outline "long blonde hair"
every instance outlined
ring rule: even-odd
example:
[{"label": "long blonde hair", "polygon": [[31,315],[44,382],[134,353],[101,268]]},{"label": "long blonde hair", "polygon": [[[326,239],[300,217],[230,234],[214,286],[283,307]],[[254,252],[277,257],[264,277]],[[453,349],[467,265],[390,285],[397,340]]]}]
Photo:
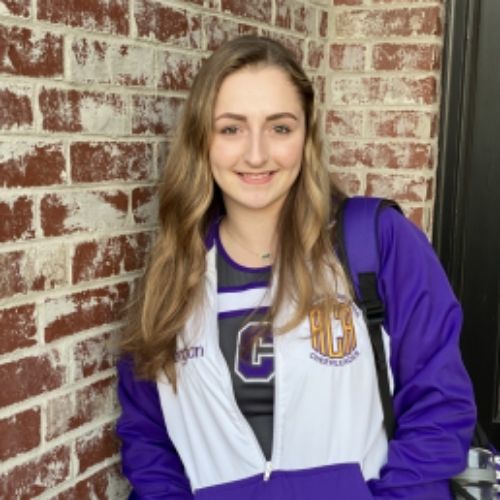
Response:
[{"label": "long blonde hair", "polygon": [[205,237],[213,217],[224,210],[221,194],[212,177],[208,156],[212,134],[214,105],[218,91],[224,78],[244,67],[256,65],[276,66],[284,71],[298,91],[306,118],[306,135],[301,170],[284,203],[277,226],[278,247],[272,274],[276,277],[276,289],[269,315],[274,318],[286,300],[294,304],[294,313],[281,330],[286,331],[297,325],[317,301],[335,301],[336,286],[324,271],[327,265],[337,277],[341,273],[332,249],[330,222],[339,203],[344,198],[321,161],[321,147],[312,85],[293,55],[278,42],[264,37],[244,36],[226,43],[206,60],[194,81],[175,137],[171,145],[159,192],[159,230],[142,280],[131,303],[122,345],[123,351],[133,354],[137,375],[154,380],[162,369],[175,388],[177,377],[175,366],[177,339],[193,310],[200,305],[203,296],[206,259]]}]

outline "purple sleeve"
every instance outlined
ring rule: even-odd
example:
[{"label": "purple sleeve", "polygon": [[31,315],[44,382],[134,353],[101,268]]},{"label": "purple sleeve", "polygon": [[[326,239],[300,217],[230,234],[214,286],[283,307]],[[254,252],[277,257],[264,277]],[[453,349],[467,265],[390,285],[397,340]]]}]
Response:
[{"label": "purple sleeve", "polygon": [[117,423],[116,431],[121,441],[122,470],[133,488],[130,499],[139,500],[192,500],[193,496],[181,461],[167,433],[161,409],[157,388],[155,382],[139,381],[134,377],[131,359],[125,358],[118,362],[118,395],[122,411]]},{"label": "purple sleeve", "polygon": [[467,451],[470,444],[476,419],[476,413],[471,383],[462,362],[459,346],[459,339],[462,321],[462,312],[437,257],[424,234],[393,209],[384,209],[380,214],[378,232],[381,265],[379,286],[387,311],[385,327],[390,336],[391,364],[395,385],[393,401],[396,421],[395,435],[389,446],[387,463],[381,470],[380,478],[367,483],[376,499],[410,499],[441,500],[451,498],[448,480],[465,468]]}]

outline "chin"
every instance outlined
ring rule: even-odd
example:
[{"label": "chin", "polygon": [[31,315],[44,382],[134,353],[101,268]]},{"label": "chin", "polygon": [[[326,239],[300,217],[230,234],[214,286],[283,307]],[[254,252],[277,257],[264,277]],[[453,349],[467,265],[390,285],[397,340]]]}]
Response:
[{"label": "chin", "polygon": [[284,200],[272,200],[270,201],[257,201],[253,202],[241,203],[240,205],[244,207],[249,211],[262,212],[268,211],[273,212],[280,209],[282,205]]}]

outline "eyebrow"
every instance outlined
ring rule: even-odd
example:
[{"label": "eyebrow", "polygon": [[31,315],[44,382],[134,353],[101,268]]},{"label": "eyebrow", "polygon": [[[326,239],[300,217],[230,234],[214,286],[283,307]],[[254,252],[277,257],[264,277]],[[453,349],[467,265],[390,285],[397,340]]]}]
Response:
[{"label": "eyebrow", "polygon": [[[280,112],[282,113],[277,113],[270,115],[266,117],[266,121],[272,121],[284,118],[289,118],[299,121],[296,115],[290,112]],[[223,113],[217,117],[216,117],[215,121],[225,118],[233,119],[239,121],[247,121],[246,116],[238,114],[227,112],[229,113]]]}]

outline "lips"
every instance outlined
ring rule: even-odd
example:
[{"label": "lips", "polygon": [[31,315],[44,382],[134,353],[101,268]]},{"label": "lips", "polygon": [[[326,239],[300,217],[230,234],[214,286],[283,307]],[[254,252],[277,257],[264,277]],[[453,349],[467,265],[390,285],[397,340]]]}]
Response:
[{"label": "lips", "polygon": [[264,184],[270,181],[274,175],[276,171],[267,171],[265,172],[253,173],[242,172],[238,172],[238,176],[246,183],[251,184]]}]

